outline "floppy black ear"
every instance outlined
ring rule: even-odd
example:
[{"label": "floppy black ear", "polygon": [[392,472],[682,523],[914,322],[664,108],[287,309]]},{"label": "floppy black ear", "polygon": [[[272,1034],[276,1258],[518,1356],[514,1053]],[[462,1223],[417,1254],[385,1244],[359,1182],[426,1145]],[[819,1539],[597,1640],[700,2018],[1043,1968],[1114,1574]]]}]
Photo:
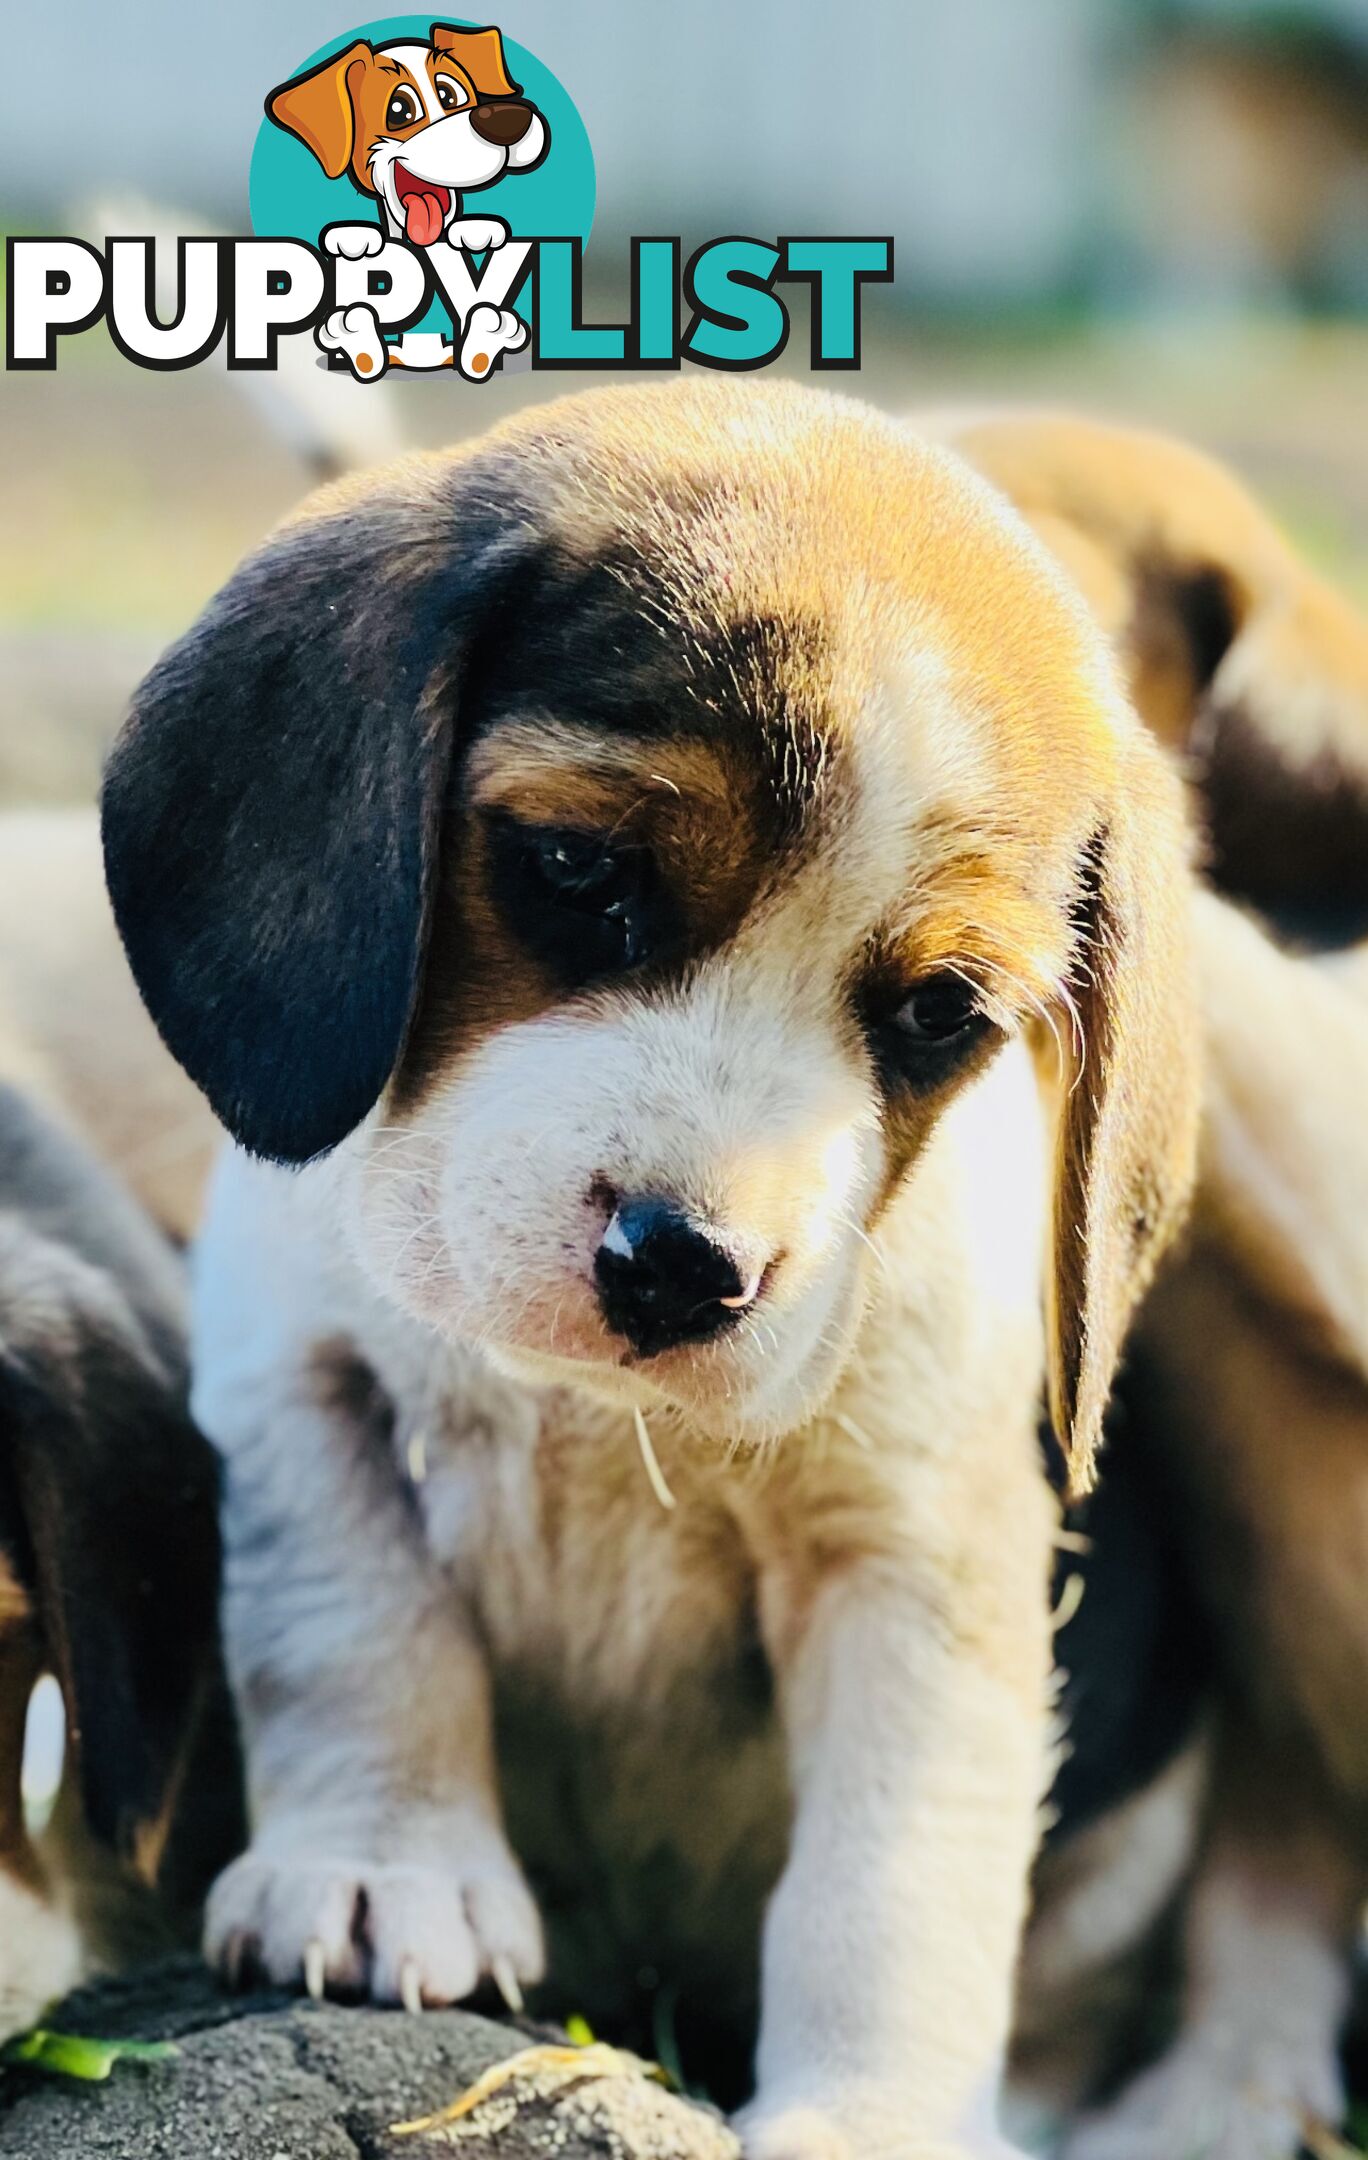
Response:
[{"label": "floppy black ear", "polygon": [[143,997],[164,1039],[230,1132],[254,1154],[299,1164],[336,1146],[376,1102],[398,1060],[419,988],[458,682],[469,637],[525,544],[510,515],[461,504],[448,467],[401,468],[384,493],[325,498],[320,510],[286,527],[246,563],[142,685],[106,770],[102,803],[106,872],[118,926]]}]

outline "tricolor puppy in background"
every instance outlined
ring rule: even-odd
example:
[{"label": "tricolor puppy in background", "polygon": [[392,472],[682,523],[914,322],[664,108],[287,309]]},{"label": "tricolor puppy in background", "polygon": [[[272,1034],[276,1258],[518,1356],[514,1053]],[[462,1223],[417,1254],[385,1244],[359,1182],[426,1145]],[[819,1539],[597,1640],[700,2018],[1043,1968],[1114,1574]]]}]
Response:
[{"label": "tricolor puppy in background", "polygon": [[[429,44],[400,39],[377,48],[361,40],[269,93],[265,106],[270,119],[303,142],[332,180],[348,174],[358,191],[379,203],[383,225],[332,225],[323,244],[349,259],[378,253],[388,235],[425,251],[443,244],[480,254],[507,241],[509,228],[498,218],[463,216],[463,196],[491,185],[508,172],[527,172],[542,162],[550,146],[548,124],[507,73],[501,35],[496,27],[472,30],[434,22]],[[386,348],[374,310],[359,302],[330,316],[319,334],[324,347],[344,352],[358,376],[370,380],[386,366],[452,364],[452,352],[434,360],[430,333],[412,333]],[[497,322],[479,325],[477,341],[463,340],[462,371],[480,380],[499,354],[526,343],[526,326],[508,310],[494,310]]]},{"label": "tricolor puppy in background", "polygon": [[756,2088],[741,2123],[756,2160],[895,2160],[1004,2150],[991,2121],[1052,1742],[1049,1580],[1058,1513],[1036,1432],[1046,1373],[1057,1430],[1085,1484],[1123,1335],[1190,1192],[1199,1088],[1181,786],[1131,711],[1088,614],[1021,522],[954,458],[855,405],[776,385],[606,392],[542,409],[470,447],[326,492],[252,558],[144,686],[108,771],[103,810],[110,891],[136,976],[164,1036],[241,1145],[220,1169],[197,1262],[197,1406],[228,1462],[226,1634],[247,1740],[254,1840],[212,1897],[208,1945],[223,1967],[418,2004],[538,1981],[605,2031],[642,2029],[647,1965],[678,1986],[681,2032],[760,2019]]},{"label": "tricolor puppy in background", "polygon": [[[1179,2012],[1155,2059],[1075,2129],[1067,2160],[1289,2159],[1344,2112],[1339,2048],[1368,1882],[1368,1627],[1361,1588],[1368,1565],[1368,704],[1368,624],[1298,553],[1234,475],[1191,448],[1155,435],[1052,413],[1004,412],[920,421],[1000,485],[1077,582],[1112,643],[1137,708],[1185,771],[1209,884],[1194,910],[1205,1055],[1200,1177],[1190,1233],[1143,1311],[1103,1503],[1123,1465],[1147,1464],[1181,1587],[1177,1618],[1114,1660],[1109,1699],[1131,1690],[1142,1748],[1128,1804],[1054,1844],[1037,1875],[1037,1924],[1023,1973],[1018,2043],[1024,2072],[1035,2042],[1097,2068],[1137,2007],[1152,2052],[1155,1966],[1173,1929],[1179,1951]],[[1060,1639],[1066,1668],[1117,1586],[1099,1551],[1078,1620]],[[1190,1716],[1205,1694],[1220,1723],[1204,1736]],[[1115,1967],[1150,1940],[1126,1987]],[[1203,1641],[1216,1648],[1216,1671],[1202,1675]],[[1135,1576],[1133,1528],[1120,1574]]]},{"label": "tricolor puppy in background", "polygon": [[[53,1126],[24,1094],[0,1080],[0,2039],[25,2026],[93,1964],[119,1959],[133,1936],[144,1948],[167,1941],[168,1912],[154,1909],[154,1886],[172,1901],[204,1891],[194,1850],[175,1851],[188,1818],[177,1809],[188,1779],[217,1866],[240,1834],[217,1639],[217,1463],[189,1418],[180,1268],[150,1222],[73,1137]],[[27,1712],[36,1681],[49,1672],[60,1682],[70,1749],[62,1793],[49,1831],[36,1843],[25,1820],[21,1775]],[[200,1792],[191,1763],[207,1770],[212,1747],[218,1794]]]}]

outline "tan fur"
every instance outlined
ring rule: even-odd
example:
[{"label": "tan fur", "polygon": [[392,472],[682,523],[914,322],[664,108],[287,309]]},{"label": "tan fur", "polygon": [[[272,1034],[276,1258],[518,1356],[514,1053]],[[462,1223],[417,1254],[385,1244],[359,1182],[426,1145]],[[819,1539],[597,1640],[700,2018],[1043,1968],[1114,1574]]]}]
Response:
[{"label": "tan fur", "polygon": [[1161,632],[1150,616],[1145,573],[1217,569],[1228,580],[1236,640],[1247,631],[1251,642],[1227,656],[1229,681],[1213,687],[1250,697],[1273,741],[1301,766],[1328,748],[1360,762],[1368,751],[1362,715],[1368,702],[1368,635],[1356,613],[1295,555],[1264,509],[1226,468],[1173,438],[1064,415],[1007,413],[946,420],[942,431],[979,471],[1001,488],[1065,563],[1100,621],[1127,657],[1136,704],[1158,733],[1175,744],[1184,742],[1202,686],[1175,682],[1187,663],[1158,649]]},{"label": "tan fur", "polygon": [[1014,2105],[1044,2119],[1053,2136],[1133,2054],[1136,2028],[1157,1987],[1171,1979],[1165,1935],[1198,1860],[1211,1774],[1211,1734],[1204,1725],[1150,1784],[1040,1857],[1034,1873],[1032,1911],[1019,1972],[1010,2071]]},{"label": "tan fur", "polygon": [[1008,495],[1069,572],[1113,642],[1138,708],[1159,737],[1183,754],[1214,877],[1222,889],[1265,906],[1301,909],[1346,902],[1362,920],[1366,903],[1364,834],[1368,829],[1368,628],[1340,594],[1299,559],[1267,514],[1232,475],[1196,451],[1163,437],[1060,415],[941,416],[928,422]]}]

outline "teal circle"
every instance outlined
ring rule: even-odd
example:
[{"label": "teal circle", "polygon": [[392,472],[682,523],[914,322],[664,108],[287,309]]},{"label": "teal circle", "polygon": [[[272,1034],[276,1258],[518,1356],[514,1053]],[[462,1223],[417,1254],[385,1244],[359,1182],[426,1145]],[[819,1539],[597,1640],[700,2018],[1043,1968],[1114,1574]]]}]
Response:
[{"label": "teal circle", "polygon": [[[579,112],[556,76],[526,48],[506,37],[504,47],[509,73],[544,117],[550,131],[550,148],[544,161],[529,173],[507,173],[494,185],[470,192],[463,200],[467,215],[501,217],[514,237],[590,236],[597,185],[592,150]],[[321,230],[337,222],[379,223],[376,200],[360,193],[346,176],[331,181],[304,144],[264,116],[255,141],[248,178],[251,227],[258,236],[289,236],[317,245]],[[285,79],[301,74],[361,38],[377,46],[403,39],[427,43],[434,19],[431,11],[421,15],[396,15],[363,23],[304,57]],[[437,299],[419,327],[451,331],[448,313]],[[481,28],[486,24],[454,18],[453,28]],[[517,310],[526,317],[530,308],[525,288]]]}]

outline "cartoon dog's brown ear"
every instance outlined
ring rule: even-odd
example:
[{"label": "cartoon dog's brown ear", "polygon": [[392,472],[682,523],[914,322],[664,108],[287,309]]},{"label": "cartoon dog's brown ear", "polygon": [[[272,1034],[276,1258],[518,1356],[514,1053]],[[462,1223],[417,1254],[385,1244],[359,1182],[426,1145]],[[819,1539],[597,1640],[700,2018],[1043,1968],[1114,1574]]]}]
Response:
[{"label": "cartoon dog's brown ear", "polygon": [[1161,739],[1183,754],[1205,830],[1210,874],[1218,887],[1321,943],[1368,935],[1368,622],[1298,557],[1258,503],[1229,472],[1187,446],[1159,436],[1054,415],[1004,414],[948,422],[941,431],[1013,501],[1072,575],[1116,648],[1139,714]]},{"label": "cartoon dog's brown ear", "polygon": [[1073,1006],[1060,1031],[1073,1044],[1072,1065],[1058,1123],[1048,1323],[1050,1408],[1077,1492],[1089,1486],[1111,1387],[1133,1313],[1184,1215],[1194,1180],[1199,1099],[1198,1028],[1191,923],[1187,828],[1179,779],[1152,744],[1138,735],[1126,746],[1112,798],[1080,868],[1078,959],[1072,984]]},{"label": "cartoon dog's brown ear", "polygon": [[491,26],[474,30],[435,22],[431,27],[431,43],[436,50],[449,56],[463,69],[481,97],[509,97],[518,95],[520,86],[513,81],[507,71],[500,29]]},{"label": "cartoon dog's brown ear", "polygon": [[354,84],[360,71],[373,57],[371,45],[359,40],[340,53],[271,91],[266,100],[266,113],[278,126],[302,140],[331,179],[342,177],[351,161],[355,144]]}]

